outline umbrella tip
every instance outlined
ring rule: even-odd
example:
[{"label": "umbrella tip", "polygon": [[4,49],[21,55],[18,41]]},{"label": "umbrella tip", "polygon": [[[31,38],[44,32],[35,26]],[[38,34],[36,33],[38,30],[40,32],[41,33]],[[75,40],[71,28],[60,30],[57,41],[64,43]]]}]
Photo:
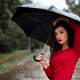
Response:
[{"label": "umbrella tip", "polygon": [[56,7],[52,5],[51,5],[48,10],[52,10],[54,7],[56,10]]}]

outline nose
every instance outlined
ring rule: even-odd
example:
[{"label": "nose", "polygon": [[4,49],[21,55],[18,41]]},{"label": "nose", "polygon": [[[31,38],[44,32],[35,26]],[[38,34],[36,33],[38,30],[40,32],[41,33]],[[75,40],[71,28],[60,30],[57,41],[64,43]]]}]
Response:
[{"label": "nose", "polygon": [[60,39],[61,37],[60,33],[59,35],[58,33],[56,36],[57,39]]}]

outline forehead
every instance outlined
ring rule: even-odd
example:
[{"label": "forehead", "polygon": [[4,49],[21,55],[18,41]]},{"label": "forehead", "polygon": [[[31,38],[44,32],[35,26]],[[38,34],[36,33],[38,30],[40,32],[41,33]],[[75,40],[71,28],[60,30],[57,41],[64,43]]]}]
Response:
[{"label": "forehead", "polygon": [[55,32],[62,31],[66,31],[66,29],[65,29],[61,26],[57,27],[55,30]]}]

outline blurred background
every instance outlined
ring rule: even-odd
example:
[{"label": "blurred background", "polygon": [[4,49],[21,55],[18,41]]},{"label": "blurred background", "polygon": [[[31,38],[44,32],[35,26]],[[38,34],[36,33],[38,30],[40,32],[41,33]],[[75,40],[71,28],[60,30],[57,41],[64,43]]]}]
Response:
[{"label": "blurred background", "polygon": [[[74,13],[78,15],[79,17],[80,15],[80,0],[62,0],[60,3],[60,0],[0,0],[0,80],[48,80],[46,78],[44,79],[39,79],[40,76],[36,77],[36,79],[33,76],[32,72],[34,72],[34,70],[38,69],[40,65],[33,64],[35,62],[28,59],[32,59],[32,56],[36,54],[41,51],[44,45],[44,44],[40,42],[33,39],[27,37],[20,27],[12,21],[11,22],[11,17],[12,17],[16,10],[16,7],[19,6],[28,6],[30,5],[35,6],[47,8],[49,5],[49,7],[54,6],[57,8],[58,8],[65,11]],[[28,79],[28,77],[32,77],[32,79]],[[36,75],[37,71],[35,74]],[[14,77],[15,75],[15,79]],[[25,77],[27,78],[24,78]]]}]

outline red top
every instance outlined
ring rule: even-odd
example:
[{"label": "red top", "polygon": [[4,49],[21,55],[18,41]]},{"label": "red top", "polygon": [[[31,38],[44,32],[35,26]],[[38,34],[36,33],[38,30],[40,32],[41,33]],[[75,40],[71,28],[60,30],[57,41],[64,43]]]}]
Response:
[{"label": "red top", "polygon": [[71,80],[72,76],[73,73],[78,59],[79,59],[80,53],[80,25],[72,21],[69,22],[69,23],[71,26],[75,31],[75,43],[74,41],[75,45],[74,48],[71,48],[59,51],[56,53],[55,52],[50,61],[50,64],[48,68],[46,69],[44,69],[44,70],[46,74],[50,80]]}]

